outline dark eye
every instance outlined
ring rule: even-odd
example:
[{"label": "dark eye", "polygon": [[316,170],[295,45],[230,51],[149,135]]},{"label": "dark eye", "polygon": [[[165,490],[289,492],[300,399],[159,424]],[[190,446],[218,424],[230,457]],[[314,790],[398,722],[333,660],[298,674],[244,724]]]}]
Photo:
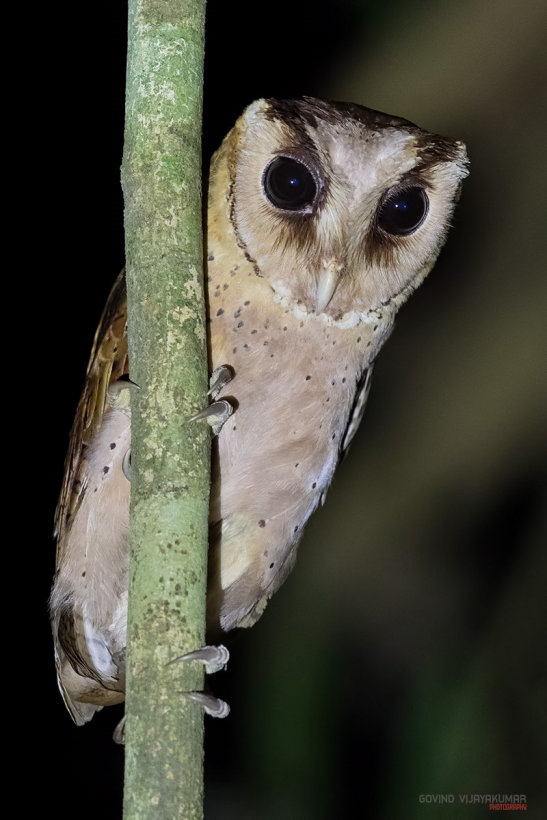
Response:
[{"label": "dark eye", "polygon": [[378,226],[390,235],[407,235],[413,233],[423,222],[428,211],[429,201],[424,189],[420,187],[411,187],[405,189],[401,189],[388,196],[381,206],[378,218]]},{"label": "dark eye", "polygon": [[263,186],[266,197],[275,207],[285,210],[294,211],[300,211],[313,204],[317,193],[317,186],[313,175],[303,163],[289,157],[279,156],[270,162],[265,170],[263,178]]}]

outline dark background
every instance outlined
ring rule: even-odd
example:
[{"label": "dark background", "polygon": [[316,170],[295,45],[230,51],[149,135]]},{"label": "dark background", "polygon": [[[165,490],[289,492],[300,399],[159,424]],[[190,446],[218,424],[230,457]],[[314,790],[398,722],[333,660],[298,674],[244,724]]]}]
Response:
[{"label": "dark background", "polygon": [[[545,95],[544,35],[547,13],[541,0],[411,2],[278,0],[275,5],[208,0],[204,154],[208,158],[244,107],[256,97],[313,95],[356,102],[403,116],[430,130],[465,140],[472,164],[449,240],[433,273],[401,313],[395,333],[380,357],[365,421],[321,511],[312,519],[301,545],[297,567],[258,625],[235,642],[228,671],[212,680],[214,691],[230,700],[233,714],[224,722],[207,719],[206,817],[210,820],[458,817],[486,816],[488,808],[458,806],[458,793],[526,793],[531,817],[547,817],[546,756],[545,581],[545,399]],[[109,739],[121,711],[107,708],[85,728],[73,727],[56,688],[46,603],[54,564],[51,530],[67,439],[96,323],[112,281],[123,263],[123,206],[118,177],[122,153],[126,21],[123,1],[73,11],[71,34],[58,39],[44,87],[52,113],[42,125],[56,146],[44,160],[44,202],[52,222],[38,274],[35,323],[38,375],[46,408],[38,433],[40,491],[33,490],[25,515],[35,528],[31,561],[37,610],[33,621],[27,752],[48,785],[22,795],[22,816],[29,797],[60,817],[121,818],[123,751]],[[423,806],[419,794],[454,793],[456,806]]]}]

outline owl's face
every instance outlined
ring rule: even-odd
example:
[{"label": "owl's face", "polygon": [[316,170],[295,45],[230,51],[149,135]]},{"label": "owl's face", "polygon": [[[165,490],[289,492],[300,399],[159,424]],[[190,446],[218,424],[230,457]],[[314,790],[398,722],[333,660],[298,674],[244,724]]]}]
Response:
[{"label": "owl's face", "polygon": [[311,98],[298,101],[259,100],[248,107],[221,147],[217,163],[225,159],[230,216],[239,245],[255,265],[256,273],[267,280],[278,300],[307,313],[324,314],[336,323],[352,324],[372,318],[375,312],[393,304],[395,310],[431,269],[442,245],[462,179],[467,175],[467,159],[464,144],[425,132],[407,121],[355,105],[328,103]]}]

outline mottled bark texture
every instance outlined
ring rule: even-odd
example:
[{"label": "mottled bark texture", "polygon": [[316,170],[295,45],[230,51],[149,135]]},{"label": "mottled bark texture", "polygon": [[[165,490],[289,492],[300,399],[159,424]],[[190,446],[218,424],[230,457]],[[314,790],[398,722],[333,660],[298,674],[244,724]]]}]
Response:
[{"label": "mottled bark texture", "polygon": [[131,555],[127,676],[125,818],[198,818],[202,816],[203,778],[203,710],[181,693],[203,688],[203,670],[196,662],[168,664],[173,658],[204,644],[209,476],[209,430],[206,423],[187,420],[207,402],[207,364],[202,264],[201,169],[201,130],[205,0],[130,0],[125,144],[122,171],[125,214],[130,376],[138,386],[132,394]]}]

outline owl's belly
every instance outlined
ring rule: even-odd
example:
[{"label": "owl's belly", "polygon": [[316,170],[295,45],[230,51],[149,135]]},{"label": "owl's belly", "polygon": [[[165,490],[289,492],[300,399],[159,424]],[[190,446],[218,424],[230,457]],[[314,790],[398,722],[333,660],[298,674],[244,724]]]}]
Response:
[{"label": "owl's belly", "polygon": [[332,354],[332,328],[323,347],[302,334],[296,346],[283,344],[283,337],[260,339],[252,346],[253,336],[226,361],[234,368],[235,377],[222,394],[234,398],[238,408],[221,430],[218,438],[211,499],[211,537],[209,591],[209,625],[219,623],[225,630],[254,623],[263,611],[267,601],[282,583],[293,565],[304,526],[331,482],[338,458],[360,371],[358,359]]}]

